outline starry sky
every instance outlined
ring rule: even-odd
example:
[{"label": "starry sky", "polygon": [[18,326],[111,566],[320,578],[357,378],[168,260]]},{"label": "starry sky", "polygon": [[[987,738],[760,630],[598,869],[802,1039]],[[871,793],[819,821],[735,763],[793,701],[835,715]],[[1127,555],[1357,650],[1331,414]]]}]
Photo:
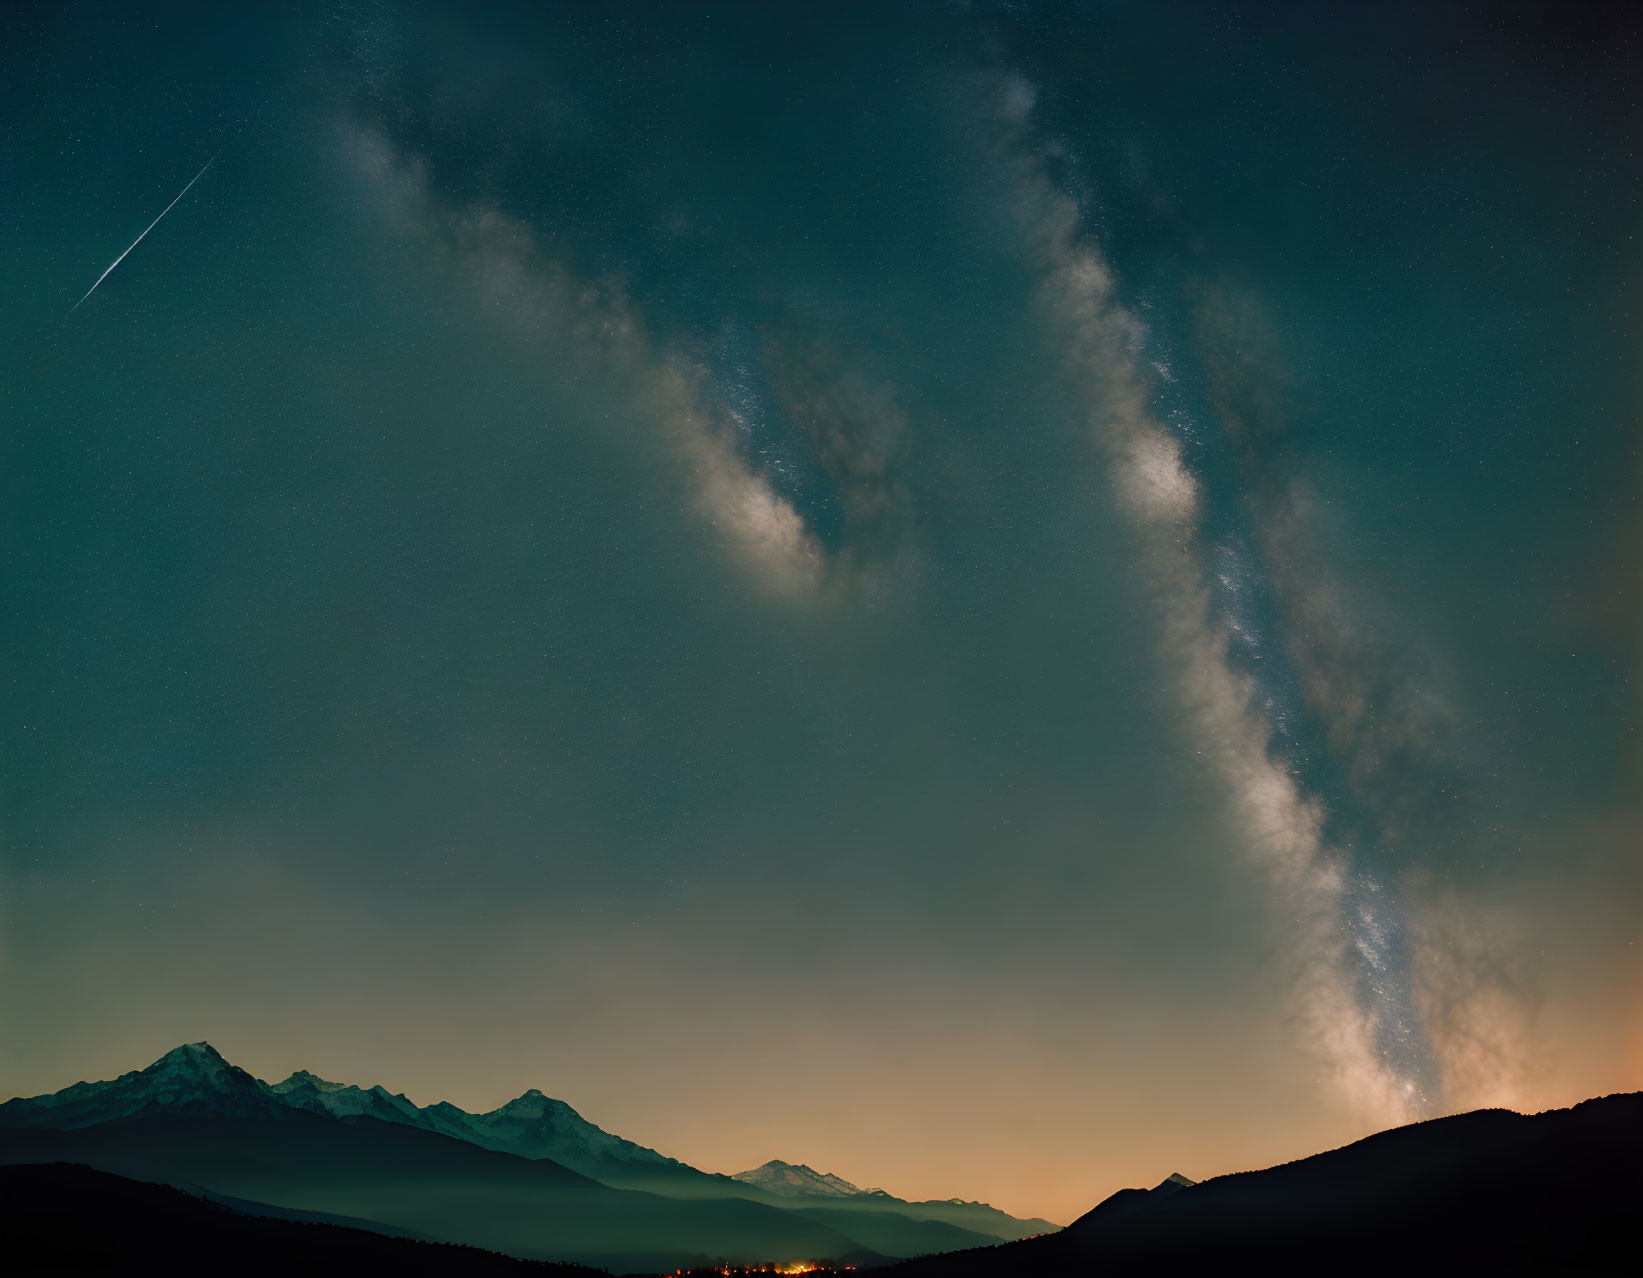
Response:
[{"label": "starry sky", "polygon": [[[786,1158],[912,1198],[963,1196],[1064,1222],[1118,1187],[1266,1165],[1421,1117],[1497,1103],[1532,1110],[1643,1085],[1643,370],[1639,22],[1597,4],[929,3],[898,4],[11,5],[0,32],[0,408],[4,674],[0,735],[0,1092],[26,1095],[121,1072],[199,1038],[267,1079],[298,1069],[483,1109],[537,1086],[608,1129],[715,1172]],[[80,305],[86,290],[210,160],[209,169]]]}]

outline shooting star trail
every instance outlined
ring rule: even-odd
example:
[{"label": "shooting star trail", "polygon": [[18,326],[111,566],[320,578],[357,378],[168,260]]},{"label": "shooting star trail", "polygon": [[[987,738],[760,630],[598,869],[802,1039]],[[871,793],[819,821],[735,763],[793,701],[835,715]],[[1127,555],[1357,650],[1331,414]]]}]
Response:
[{"label": "shooting star trail", "polygon": [[137,245],[175,206],[218,157],[213,156],[162,212],[104,272],[81,299],[71,309],[71,314],[88,298]]}]

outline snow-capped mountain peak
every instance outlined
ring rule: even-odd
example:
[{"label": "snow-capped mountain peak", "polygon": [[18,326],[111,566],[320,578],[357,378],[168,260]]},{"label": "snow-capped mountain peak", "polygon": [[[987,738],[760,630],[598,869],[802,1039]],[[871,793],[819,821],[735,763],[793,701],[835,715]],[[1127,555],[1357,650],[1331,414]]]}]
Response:
[{"label": "snow-capped mountain peak", "polygon": [[350,1084],[332,1082],[304,1070],[299,1070],[268,1089],[288,1106],[345,1118],[359,1116],[423,1127],[431,1126],[423,1112],[403,1095],[389,1092],[378,1084],[366,1090]]},{"label": "snow-capped mountain peak", "polygon": [[306,1087],[322,1093],[327,1093],[347,1089],[350,1085],[333,1082],[317,1076],[306,1070],[297,1070],[280,1082],[271,1085],[271,1090],[279,1094],[285,1094]]},{"label": "snow-capped mountain peak", "polygon": [[101,1082],[82,1082],[59,1092],[31,1098],[13,1100],[0,1107],[0,1124],[23,1127],[48,1127],[67,1130],[135,1116],[152,1111],[181,1111],[239,1115],[265,1115],[281,1111],[280,1103],[259,1080],[229,1062],[205,1041],[177,1046],[146,1067]]},{"label": "snow-capped mountain peak", "polygon": [[589,1122],[568,1104],[532,1088],[488,1113],[470,1114],[442,1102],[423,1111],[440,1129],[488,1147],[533,1157],[546,1157],[593,1176],[613,1164],[654,1164],[677,1166],[676,1161],[612,1134]]},{"label": "snow-capped mountain peak", "polygon": [[549,1097],[536,1088],[532,1088],[494,1110],[489,1114],[523,1120],[547,1118],[553,1120],[564,1118],[579,1119],[579,1115],[566,1103]]},{"label": "snow-capped mountain peak", "polygon": [[138,1076],[159,1084],[168,1082],[220,1091],[236,1088],[247,1082],[256,1083],[249,1074],[230,1063],[206,1041],[181,1045],[169,1051],[149,1066],[137,1072]]},{"label": "snow-capped mountain peak", "polygon": [[733,1179],[754,1185],[770,1193],[783,1197],[811,1196],[842,1197],[858,1195],[865,1191],[837,1176],[819,1172],[805,1164],[794,1165],[780,1160],[772,1160],[758,1168],[734,1174]]},{"label": "snow-capped mountain peak", "polygon": [[76,1084],[59,1092],[0,1104],[0,1127],[74,1129],[159,1113],[291,1119],[298,1110],[351,1122],[380,1121],[416,1127],[497,1150],[533,1158],[547,1158],[590,1176],[636,1166],[683,1166],[657,1152],[611,1134],[582,1118],[572,1107],[533,1088],[489,1113],[472,1114],[442,1101],[424,1108],[379,1085],[366,1088],[332,1081],[300,1069],[276,1084],[267,1085],[228,1061],[206,1042],[195,1042],[175,1047],[150,1065],[107,1081]]}]

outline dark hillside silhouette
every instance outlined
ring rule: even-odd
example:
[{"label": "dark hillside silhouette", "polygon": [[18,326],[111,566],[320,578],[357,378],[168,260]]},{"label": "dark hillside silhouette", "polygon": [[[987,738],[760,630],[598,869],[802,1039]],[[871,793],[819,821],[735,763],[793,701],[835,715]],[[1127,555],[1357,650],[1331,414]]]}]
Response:
[{"label": "dark hillside silhouette", "polygon": [[11,1274],[230,1274],[251,1276],[384,1274],[458,1278],[592,1278],[603,1272],[579,1266],[521,1260],[475,1248],[397,1238],[340,1226],[269,1218],[228,1209],[169,1187],[135,1181],[80,1165],[57,1163],[0,1167],[0,1214],[4,1244],[0,1260]]},{"label": "dark hillside silhouette", "polygon": [[1389,1130],[1343,1148],[1269,1169],[1220,1177],[1195,1185],[1121,1191],[1058,1234],[990,1248],[904,1262],[883,1272],[903,1278],[1122,1273],[1170,1274],[1238,1272],[1595,1274],[1630,1271],[1643,1229],[1643,1092],[1591,1100],[1569,1109],[1527,1116],[1504,1110],[1478,1111]]}]

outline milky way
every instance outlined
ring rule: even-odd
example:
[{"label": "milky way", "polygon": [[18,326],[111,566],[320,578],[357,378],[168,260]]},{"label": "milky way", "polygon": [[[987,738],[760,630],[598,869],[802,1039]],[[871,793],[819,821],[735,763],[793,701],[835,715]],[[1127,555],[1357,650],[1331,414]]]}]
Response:
[{"label": "milky way", "polygon": [[1003,121],[1002,156],[1018,185],[1018,212],[1030,252],[1045,272],[1044,294],[1073,368],[1090,380],[1090,422],[1115,463],[1121,492],[1150,538],[1167,638],[1205,756],[1217,765],[1251,819],[1247,832],[1259,852],[1278,852],[1284,914],[1295,904],[1314,917],[1291,938],[1301,963],[1312,969],[1299,987],[1314,1042],[1328,1055],[1356,1098],[1387,1114],[1418,1117],[1441,1104],[1441,1078],[1417,1008],[1410,943],[1400,903],[1376,870],[1381,858],[1372,814],[1358,810],[1341,774],[1350,763],[1333,755],[1289,655],[1297,619],[1285,616],[1262,553],[1261,500],[1247,491],[1249,468],[1213,425],[1208,398],[1168,335],[1168,318],[1150,303],[1139,314],[1119,301],[1123,291],[1072,193],[1055,187],[1030,130],[1037,89],[1012,73],[996,93]]}]

